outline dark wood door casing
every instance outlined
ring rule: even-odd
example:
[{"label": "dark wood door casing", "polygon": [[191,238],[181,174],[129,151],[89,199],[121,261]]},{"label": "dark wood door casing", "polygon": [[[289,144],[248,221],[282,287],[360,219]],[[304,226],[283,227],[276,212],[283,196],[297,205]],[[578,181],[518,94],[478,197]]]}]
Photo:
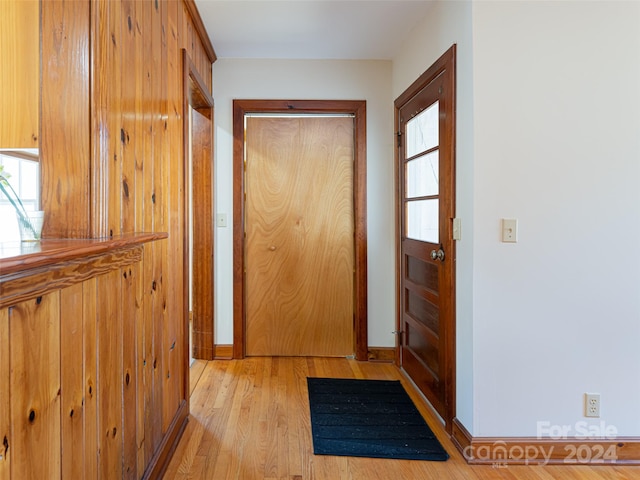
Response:
[{"label": "dark wood door casing", "polygon": [[[192,248],[193,260],[192,266],[193,292],[189,292],[188,268],[184,269],[184,291],[185,339],[185,351],[188,363],[191,357],[199,359],[212,360],[215,354],[214,323],[214,232],[213,228],[214,210],[214,188],[213,137],[214,101],[196,67],[186,50],[183,50],[183,110],[185,114],[183,118],[184,138],[184,170],[185,185],[190,175],[192,179],[192,189],[184,188],[184,245],[184,265],[189,265],[189,249]],[[189,303],[190,297],[192,301],[193,317],[193,352],[189,352],[189,337],[188,333]],[[188,211],[190,194],[192,198],[193,212],[193,229],[188,228],[189,218]],[[191,158],[191,172],[189,172],[189,144],[187,140],[190,136],[192,145]],[[189,128],[189,106],[193,109],[191,116],[191,132]],[[189,241],[190,234],[194,238]]]},{"label": "dark wood door casing", "polygon": [[233,358],[244,358],[245,332],[245,302],[244,279],[245,270],[244,257],[245,248],[244,207],[245,203],[244,166],[244,119],[246,113],[342,113],[353,114],[355,119],[354,192],[354,235],[355,261],[354,284],[354,315],[355,355],[357,360],[368,360],[367,309],[367,235],[366,212],[366,101],[362,100],[351,101],[329,100],[233,100],[233,129],[234,133],[233,170],[233,230],[233,292],[234,315]]}]

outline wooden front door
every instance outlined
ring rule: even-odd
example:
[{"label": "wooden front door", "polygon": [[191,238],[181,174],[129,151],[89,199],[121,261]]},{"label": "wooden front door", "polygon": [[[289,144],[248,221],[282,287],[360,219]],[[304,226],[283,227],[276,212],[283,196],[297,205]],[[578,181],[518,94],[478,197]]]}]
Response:
[{"label": "wooden front door", "polygon": [[354,353],[354,204],[353,200],[354,152],[354,118],[350,116],[320,116],[298,115],[272,116],[259,115],[246,117],[245,227],[246,233],[246,355],[348,356]]},{"label": "wooden front door", "polygon": [[455,209],[455,153],[454,146],[455,118],[455,77],[454,72],[455,52],[452,48],[439,60],[406,92],[395,102],[398,131],[398,172],[400,252],[400,300],[399,304],[400,358],[402,368],[406,371],[450,428],[454,414],[455,298],[455,247],[452,228]]}]

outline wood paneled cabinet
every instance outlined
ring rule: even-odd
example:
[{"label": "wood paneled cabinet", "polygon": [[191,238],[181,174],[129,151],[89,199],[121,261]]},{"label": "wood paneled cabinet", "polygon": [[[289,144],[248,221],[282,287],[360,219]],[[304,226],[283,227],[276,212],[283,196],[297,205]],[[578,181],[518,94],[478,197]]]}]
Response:
[{"label": "wood paneled cabinet", "polygon": [[0,4],[0,149],[23,148],[37,148],[39,132],[39,84],[40,80],[39,17],[39,1],[35,0],[12,1],[2,0]]},{"label": "wood paneled cabinet", "polygon": [[[0,479],[103,479],[138,478],[149,474],[154,454],[162,439],[162,384],[166,381],[157,361],[160,348],[154,342],[159,326],[145,323],[145,305],[143,266],[143,248],[152,248],[136,242],[130,245],[82,258],[73,259],[0,276]],[[146,236],[147,240],[160,236]]]}]

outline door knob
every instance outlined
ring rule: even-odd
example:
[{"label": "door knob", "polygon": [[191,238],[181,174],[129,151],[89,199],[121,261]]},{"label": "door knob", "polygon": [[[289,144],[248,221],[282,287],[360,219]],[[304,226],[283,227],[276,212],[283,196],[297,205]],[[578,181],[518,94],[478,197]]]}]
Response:
[{"label": "door knob", "polygon": [[273,245],[269,247],[270,252],[271,251],[275,251],[276,250],[276,246],[273,246]]},{"label": "door knob", "polygon": [[432,260],[436,260],[443,261],[445,257],[445,255],[444,251],[440,248],[440,249],[431,251],[430,254]]}]

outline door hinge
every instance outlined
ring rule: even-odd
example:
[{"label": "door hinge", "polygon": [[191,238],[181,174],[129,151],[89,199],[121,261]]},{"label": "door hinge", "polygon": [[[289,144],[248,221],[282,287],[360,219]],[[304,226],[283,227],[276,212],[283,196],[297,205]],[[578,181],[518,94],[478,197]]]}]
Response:
[{"label": "door hinge", "polygon": [[402,131],[401,133],[400,131],[396,133],[397,139],[397,146],[399,149],[402,145],[402,140],[401,142],[402,135]]}]

